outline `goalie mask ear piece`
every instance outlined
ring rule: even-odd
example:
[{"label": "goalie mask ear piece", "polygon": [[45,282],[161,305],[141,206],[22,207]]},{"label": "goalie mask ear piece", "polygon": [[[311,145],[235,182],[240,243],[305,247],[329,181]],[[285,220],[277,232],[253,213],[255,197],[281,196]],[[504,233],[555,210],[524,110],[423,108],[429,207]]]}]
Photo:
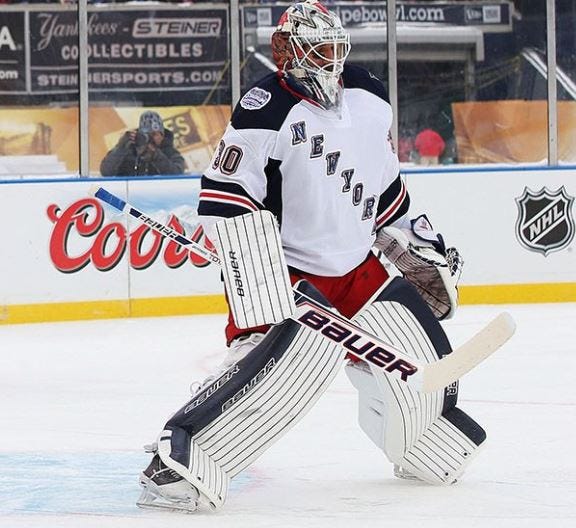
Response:
[{"label": "goalie mask ear piece", "polygon": [[277,31],[272,34],[271,41],[271,47],[273,60],[276,66],[280,70],[284,70],[291,62],[293,58],[293,53],[289,41],[289,34],[281,31]]}]

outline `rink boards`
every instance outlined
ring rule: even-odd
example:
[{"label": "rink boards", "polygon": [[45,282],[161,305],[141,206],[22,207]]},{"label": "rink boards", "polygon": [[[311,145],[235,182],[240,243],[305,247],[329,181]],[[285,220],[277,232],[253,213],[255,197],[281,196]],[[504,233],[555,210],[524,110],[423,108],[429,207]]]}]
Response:
[{"label": "rink boards", "polygon": [[[0,324],[26,322],[223,312],[225,308],[219,270],[202,259],[187,254],[172,241],[166,241],[132,219],[118,213],[90,197],[89,190],[95,183],[128,200],[134,205],[202,243],[206,243],[203,233],[196,228],[199,178],[156,178],[146,179],[73,179],[0,182],[1,257]],[[457,246],[465,261],[460,290],[462,303],[560,302],[576,300],[576,258],[574,254],[574,198],[576,194],[576,167],[495,169],[408,171],[404,174],[411,194],[413,216],[425,212],[450,245]]]}]

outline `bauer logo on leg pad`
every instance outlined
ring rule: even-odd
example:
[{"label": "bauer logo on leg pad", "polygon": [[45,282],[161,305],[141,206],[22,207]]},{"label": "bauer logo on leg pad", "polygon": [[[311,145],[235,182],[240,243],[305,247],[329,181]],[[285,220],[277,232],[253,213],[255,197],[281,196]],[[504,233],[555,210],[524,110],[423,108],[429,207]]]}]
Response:
[{"label": "bauer logo on leg pad", "polygon": [[233,376],[239,372],[239,368],[238,365],[234,365],[232,368],[227,371],[219,378],[205,389],[189,404],[184,408],[184,414],[187,414],[198,406],[204,402],[224,385],[231,380]]},{"label": "bauer logo on leg pad", "polygon": [[255,387],[272,371],[276,364],[275,358],[271,358],[265,366],[247,383],[235,394],[222,405],[222,411],[224,412],[232,406],[248,393]]}]

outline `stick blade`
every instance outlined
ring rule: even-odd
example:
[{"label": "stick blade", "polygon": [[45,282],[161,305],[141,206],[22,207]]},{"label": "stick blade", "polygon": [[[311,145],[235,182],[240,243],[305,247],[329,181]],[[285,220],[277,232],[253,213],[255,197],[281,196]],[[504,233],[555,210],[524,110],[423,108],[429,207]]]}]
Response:
[{"label": "stick blade", "polygon": [[426,365],[422,388],[422,392],[433,392],[441,389],[455,382],[495,352],[511,338],[516,328],[515,321],[509,313],[503,312],[496,317],[482,329],[466,342],[451,353],[435,363]]}]

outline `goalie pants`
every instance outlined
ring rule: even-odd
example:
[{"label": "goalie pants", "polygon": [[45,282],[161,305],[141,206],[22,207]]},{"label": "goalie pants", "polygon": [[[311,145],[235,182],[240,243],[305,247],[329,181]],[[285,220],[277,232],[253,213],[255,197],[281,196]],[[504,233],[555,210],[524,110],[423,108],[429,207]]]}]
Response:
[{"label": "goalie pants", "polygon": [[[389,274],[383,265],[371,251],[362,264],[343,276],[320,276],[301,271],[293,268],[288,268],[292,284],[304,279],[311,283],[344,317],[351,318],[361,310],[389,278]],[[229,310],[228,321],[225,332],[228,346],[235,339],[242,335],[257,332],[266,332],[270,326],[263,326],[246,329],[239,329],[235,324],[231,313]]]}]

